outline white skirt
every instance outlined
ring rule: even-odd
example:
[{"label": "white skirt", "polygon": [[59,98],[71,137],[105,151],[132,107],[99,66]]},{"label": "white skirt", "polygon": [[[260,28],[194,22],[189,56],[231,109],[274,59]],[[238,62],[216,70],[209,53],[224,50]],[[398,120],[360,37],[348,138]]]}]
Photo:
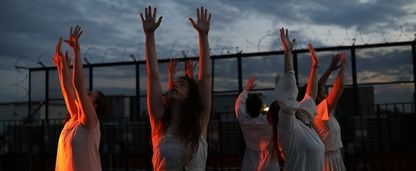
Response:
[{"label": "white skirt", "polygon": [[335,150],[333,151],[329,151],[325,152],[324,161],[324,165],[323,170],[326,171],[346,171],[346,170],[341,154],[340,150]]}]

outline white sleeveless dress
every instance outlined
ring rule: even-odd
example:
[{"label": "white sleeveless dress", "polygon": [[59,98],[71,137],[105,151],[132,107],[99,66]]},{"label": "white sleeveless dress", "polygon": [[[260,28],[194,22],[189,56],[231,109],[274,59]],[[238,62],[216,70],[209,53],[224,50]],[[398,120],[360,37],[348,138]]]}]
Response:
[{"label": "white sleeveless dress", "polygon": [[248,95],[248,92],[244,90],[240,94],[237,99],[235,105],[235,113],[240,125],[246,144],[246,148],[245,150],[241,168],[242,171],[253,171],[257,170],[262,171],[272,171],[280,169],[279,162],[277,157],[271,157],[274,151],[273,146],[273,128],[269,124],[267,120],[267,115],[260,115],[256,118],[252,118],[247,112],[245,103]]},{"label": "white sleeveless dress", "polygon": [[166,171],[164,170],[173,171],[179,171],[183,170],[196,171],[205,171],[206,166],[207,154],[208,145],[206,139],[201,135],[199,142],[199,147],[192,157],[191,154],[191,148],[183,144],[176,136],[167,133],[163,135],[154,135],[152,139],[153,149],[153,154],[152,158],[153,168],[156,171]]},{"label": "white sleeveless dress", "polygon": [[341,153],[341,149],[343,146],[341,139],[341,131],[340,126],[338,122],[333,114],[333,111],[328,111],[328,103],[326,98],[317,107],[317,114],[314,119],[313,126],[316,131],[320,137],[325,146],[324,169],[326,171],[345,171],[346,169],[342,157]]},{"label": "white sleeveless dress", "polygon": [[295,112],[306,112],[305,115],[311,115],[311,119],[316,112],[316,105],[313,99],[309,95],[305,95],[304,99],[300,103],[296,101],[298,90],[296,86],[296,82],[293,71],[287,72],[279,82],[277,86],[277,99],[281,108],[279,112],[278,135],[278,141],[283,153],[285,160],[284,170],[289,171],[322,171],[323,167],[324,153],[324,146],[315,130],[295,117]]},{"label": "white sleeveless dress", "polygon": [[100,139],[100,127],[98,121],[96,127],[92,129],[86,129],[77,121],[67,122],[61,132],[58,143],[57,155],[56,160],[55,171],[102,171],[101,167],[99,151]]}]

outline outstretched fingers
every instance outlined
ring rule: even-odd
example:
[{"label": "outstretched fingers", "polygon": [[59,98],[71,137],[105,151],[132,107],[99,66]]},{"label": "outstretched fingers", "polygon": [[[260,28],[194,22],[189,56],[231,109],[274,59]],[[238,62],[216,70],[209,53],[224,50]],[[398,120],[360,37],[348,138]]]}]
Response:
[{"label": "outstretched fingers", "polygon": [[154,8],[154,11],[152,17],[155,21],[156,20],[157,8]]},{"label": "outstretched fingers", "polygon": [[316,49],[315,51],[311,43],[308,44],[308,49],[311,57],[312,59],[312,61],[314,65],[317,64],[318,64],[318,58],[317,60]]},{"label": "outstretched fingers", "polygon": [[160,17],[159,18],[156,24],[157,24],[158,27],[161,23],[162,21],[163,16],[162,18],[162,16]]},{"label": "outstretched fingers", "polygon": [[148,16],[146,17],[151,18],[152,18],[152,9],[150,5],[148,7]]},{"label": "outstretched fingers", "polygon": [[285,32],[284,28],[281,28],[280,31],[280,37],[283,47],[284,51],[287,52],[288,52],[289,49],[288,44],[288,40],[286,34],[285,36]]},{"label": "outstretched fingers", "polygon": [[331,67],[332,65],[334,66],[333,70],[335,70],[341,67],[342,63],[342,61],[339,65],[338,63],[341,61],[342,55],[342,53],[336,53],[338,54],[334,55],[331,63]]},{"label": "outstretched fingers", "polygon": [[145,10],[144,14],[142,13],[140,13],[141,21],[142,19],[143,28],[145,33],[152,32],[154,32],[158,27],[161,24],[162,20],[163,17],[161,15],[158,19],[157,16],[157,8],[153,8],[152,10],[152,6],[149,5],[149,6],[145,8]]},{"label": "outstretched fingers", "polygon": [[196,22],[191,18],[189,18],[189,19],[191,23],[194,27],[196,26]]},{"label": "outstretched fingers", "polygon": [[56,54],[60,54],[61,51],[62,37],[60,37],[56,46],[56,50],[55,48],[56,51]]},{"label": "outstretched fingers", "polygon": [[82,34],[84,32],[80,29],[82,28],[78,25],[77,25],[74,32],[74,37],[78,39]]},{"label": "outstretched fingers", "polygon": [[201,17],[202,19],[200,9],[198,7],[197,9],[197,19],[198,21]]},{"label": "outstretched fingers", "polygon": [[148,12],[148,8],[146,6],[145,11],[145,19],[149,18],[148,15],[149,17]]},{"label": "outstretched fingers", "polygon": [[140,16],[143,23],[145,20],[142,13],[140,13]]},{"label": "outstretched fingers", "polygon": [[288,29],[284,30],[286,31],[285,38],[286,36],[286,41],[289,41],[289,38],[288,34],[289,36]]}]

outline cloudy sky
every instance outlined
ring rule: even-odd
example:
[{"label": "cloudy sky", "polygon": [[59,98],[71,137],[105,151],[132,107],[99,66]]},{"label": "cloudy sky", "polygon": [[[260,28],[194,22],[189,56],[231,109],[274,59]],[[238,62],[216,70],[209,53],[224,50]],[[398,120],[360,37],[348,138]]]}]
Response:
[{"label": "cloudy sky", "polygon": [[[39,67],[38,61],[47,66],[52,66],[52,56],[54,52],[54,46],[60,36],[67,37],[70,26],[78,24],[82,26],[84,33],[81,39],[83,54],[91,63],[96,63],[131,60],[128,55],[132,54],[138,59],[143,60],[144,35],[141,28],[139,13],[149,4],[158,7],[158,14],[164,16],[162,23],[156,34],[157,48],[159,58],[181,57],[184,52],[189,56],[195,56],[197,51],[197,35],[190,25],[188,18],[195,16],[195,8],[205,5],[212,14],[210,41],[213,54],[235,53],[237,49],[246,52],[281,50],[277,29],[283,26],[289,28],[293,37],[297,38],[298,48],[304,48],[307,42],[313,42],[316,47],[351,45],[355,38],[357,44],[365,44],[404,41],[413,40],[416,29],[416,0],[344,0],[335,2],[330,0],[263,1],[255,0],[226,0],[222,1],[194,0],[82,0],[1,0],[0,5],[0,89],[0,102],[6,102],[26,100],[27,75],[25,70],[16,70],[15,65],[31,67]],[[411,51],[408,47],[400,48],[363,50],[356,53],[362,59],[358,61],[359,79],[361,83],[377,81],[412,81]],[[134,87],[134,81],[131,80],[132,69],[121,69],[117,72],[113,69],[105,74],[97,75],[96,82],[121,91]],[[235,72],[234,63],[225,61],[217,66],[225,71],[217,70],[217,89],[229,89],[228,85],[235,85]],[[275,73],[270,71],[269,67],[260,66],[274,63],[255,59],[244,62],[245,77],[252,72],[262,76],[260,80],[270,80]],[[385,88],[383,98],[391,96],[386,89],[404,88],[403,94],[413,93],[412,85],[399,85]],[[319,56],[327,67],[331,54],[323,54]],[[300,56],[300,66],[308,66],[309,58]],[[301,82],[306,82],[307,69],[300,70]],[[118,85],[109,83],[108,78],[120,77]],[[51,95],[59,94],[58,87],[51,86],[57,91]],[[128,90],[125,94],[129,95],[132,91]],[[39,82],[38,87],[44,86]],[[107,88],[105,86],[95,88]],[[409,101],[408,98],[401,101]]]}]

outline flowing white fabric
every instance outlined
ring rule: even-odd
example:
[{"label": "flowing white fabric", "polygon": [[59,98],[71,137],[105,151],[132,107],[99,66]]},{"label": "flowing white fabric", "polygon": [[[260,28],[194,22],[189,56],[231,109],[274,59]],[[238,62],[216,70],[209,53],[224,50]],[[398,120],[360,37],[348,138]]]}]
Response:
[{"label": "flowing white fabric", "polygon": [[346,171],[346,170],[341,154],[340,150],[333,150],[335,151],[331,151],[325,152],[324,163],[324,171]]},{"label": "flowing white fabric", "polygon": [[257,117],[254,118],[249,115],[246,109],[246,101],[248,94],[248,92],[244,90],[240,94],[237,99],[235,105],[235,113],[240,125],[246,144],[246,148],[245,150],[241,168],[242,171],[267,170],[279,170],[279,165],[277,157],[272,158],[273,146],[273,131],[267,120],[267,116],[261,114]]},{"label": "flowing white fabric", "polygon": [[155,135],[153,138],[153,155],[152,160],[153,166],[155,171],[166,171],[164,170],[173,171],[187,170],[198,171],[205,171],[206,165],[208,144],[205,138],[202,135],[199,140],[199,147],[192,157],[192,152],[190,147],[180,142],[180,140],[175,136],[168,133],[163,135]]},{"label": "flowing white fabric", "polygon": [[316,111],[316,105],[313,100],[309,95],[305,95],[304,99],[300,103],[296,101],[298,90],[296,86],[296,82],[293,71],[287,72],[279,82],[277,86],[277,98],[281,108],[279,112],[278,135],[279,146],[281,147],[285,160],[284,170],[291,171],[322,171],[323,167],[324,153],[324,146],[315,130],[304,123],[295,117],[295,112],[301,112],[305,115],[310,115],[311,119]]},{"label": "flowing white fabric", "polygon": [[325,152],[324,171],[336,171],[341,170],[341,171],[345,170],[345,168],[340,151],[343,146],[341,139],[341,133],[340,126],[338,122],[333,114],[333,111],[328,111],[328,102],[325,98],[317,107],[317,114],[314,119],[313,126],[316,131],[324,144],[326,153]]}]

